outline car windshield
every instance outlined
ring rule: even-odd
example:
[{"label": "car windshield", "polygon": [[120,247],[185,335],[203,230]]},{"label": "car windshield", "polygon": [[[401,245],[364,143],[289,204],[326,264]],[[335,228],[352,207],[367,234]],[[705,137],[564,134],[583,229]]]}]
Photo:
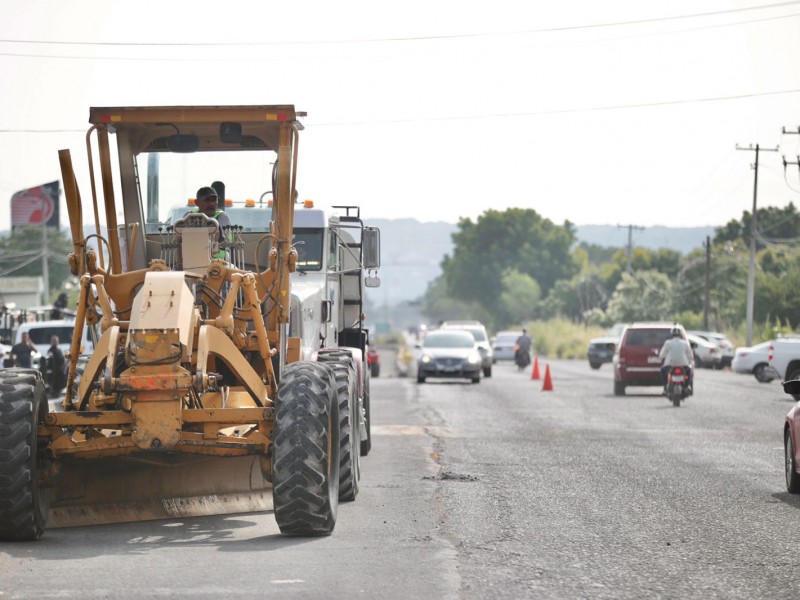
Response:
[{"label": "car windshield", "polygon": [[35,344],[50,344],[52,335],[57,335],[61,344],[71,341],[73,330],[73,326],[45,326],[43,327],[32,328],[27,330],[31,341]]},{"label": "car windshield", "polygon": [[481,342],[486,341],[486,336],[482,328],[463,328],[472,334],[476,342]]},{"label": "car windshield", "polygon": [[423,346],[427,348],[469,348],[474,346],[474,339],[469,336],[456,333],[449,333],[445,334],[428,335],[425,340]]},{"label": "car windshield", "polygon": [[662,346],[666,340],[671,337],[669,329],[629,329],[625,343],[629,346]]},{"label": "car windshield", "polygon": [[516,341],[521,334],[498,334],[495,340],[495,344],[507,344],[512,343],[510,344],[516,343]]}]

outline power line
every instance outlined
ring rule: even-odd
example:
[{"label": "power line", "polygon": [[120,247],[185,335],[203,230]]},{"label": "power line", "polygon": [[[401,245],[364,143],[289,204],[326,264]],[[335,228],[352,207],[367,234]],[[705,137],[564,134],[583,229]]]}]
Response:
[{"label": "power line", "polygon": [[1,43],[15,43],[49,45],[86,46],[143,47],[240,47],[290,45],[336,44],[395,42],[458,39],[512,35],[522,35],[616,27],[708,17],[800,5],[800,0],[792,0],[783,2],[754,6],[669,16],[608,22],[600,23],[497,32],[483,32],[459,34],[448,34],[370,38],[357,38],[346,40],[320,40],[241,42],[193,42],[189,43],[171,42],[109,42],[59,41],[8,39],[0,39]]}]

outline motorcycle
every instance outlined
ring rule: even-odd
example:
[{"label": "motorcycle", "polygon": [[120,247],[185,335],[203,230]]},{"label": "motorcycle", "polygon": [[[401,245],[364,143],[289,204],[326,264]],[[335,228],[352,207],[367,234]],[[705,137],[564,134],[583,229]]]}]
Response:
[{"label": "motorcycle", "polygon": [[672,366],[669,371],[667,379],[667,398],[672,401],[674,407],[679,407],[682,400],[691,395],[692,391],[690,385],[690,381],[689,372],[686,367],[676,366]]},{"label": "motorcycle", "polygon": [[517,365],[518,371],[521,371],[531,364],[530,352],[517,348],[515,350],[515,364]]}]

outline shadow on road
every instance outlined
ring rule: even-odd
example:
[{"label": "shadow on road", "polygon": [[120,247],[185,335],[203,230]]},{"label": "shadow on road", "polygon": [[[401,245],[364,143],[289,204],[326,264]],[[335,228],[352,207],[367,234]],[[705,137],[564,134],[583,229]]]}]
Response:
[{"label": "shadow on road", "polygon": [[779,501],[784,503],[795,508],[800,509],[800,495],[792,494],[785,491],[772,494],[772,497]]}]

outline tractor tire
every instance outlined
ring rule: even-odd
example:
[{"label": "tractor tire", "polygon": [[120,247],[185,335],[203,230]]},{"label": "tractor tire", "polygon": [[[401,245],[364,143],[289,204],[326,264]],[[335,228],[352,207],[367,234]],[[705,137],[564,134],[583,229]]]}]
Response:
[{"label": "tractor tire", "polygon": [[358,423],[358,384],[355,364],[351,356],[342,357],[319,353],[319,362],[326,364],[334,370],[338,402],[340,446],[339,455],[340,459],[339,480],[339,501],[354,501],[358,493],[358,482],[360,478],[360,439]]},{"label": "tractor tire", "polygon": [[363,399],[363,405],[365,420],[366,438],[360,440],[360,456],[367,456],[371,449],[371,422],[370,399],[370,376],[365,372]]},{"label": "tractor tire", "polygon": [[339,486],[339,418],[334,375],[330,366],[312,362],[296,362],[284,367],[277,397],[277,409],[273,432],[272,461],[273,505],[275,517],[282,534],[307,536],[331,534],[335,526],[338,508]]},{"label": "tractor tire", "polygon": [[70,398],[73,403],[75,402],[77,398],[79,385],[84,373],[90,359],[90,356],[80,356],[76,362],[76,368],[73,382],[72,391]]},{"label": "tractor tire", "polygon": [[39,372],[33,369],[0,369],[0,540],[5,541],[37,540],[43,536],[47,522],[50,500],[50,488],[43,485],[42,473],[47,473],[49,465],[39,453],[37,426],[43,423],[49,407],[44,383]]}]

